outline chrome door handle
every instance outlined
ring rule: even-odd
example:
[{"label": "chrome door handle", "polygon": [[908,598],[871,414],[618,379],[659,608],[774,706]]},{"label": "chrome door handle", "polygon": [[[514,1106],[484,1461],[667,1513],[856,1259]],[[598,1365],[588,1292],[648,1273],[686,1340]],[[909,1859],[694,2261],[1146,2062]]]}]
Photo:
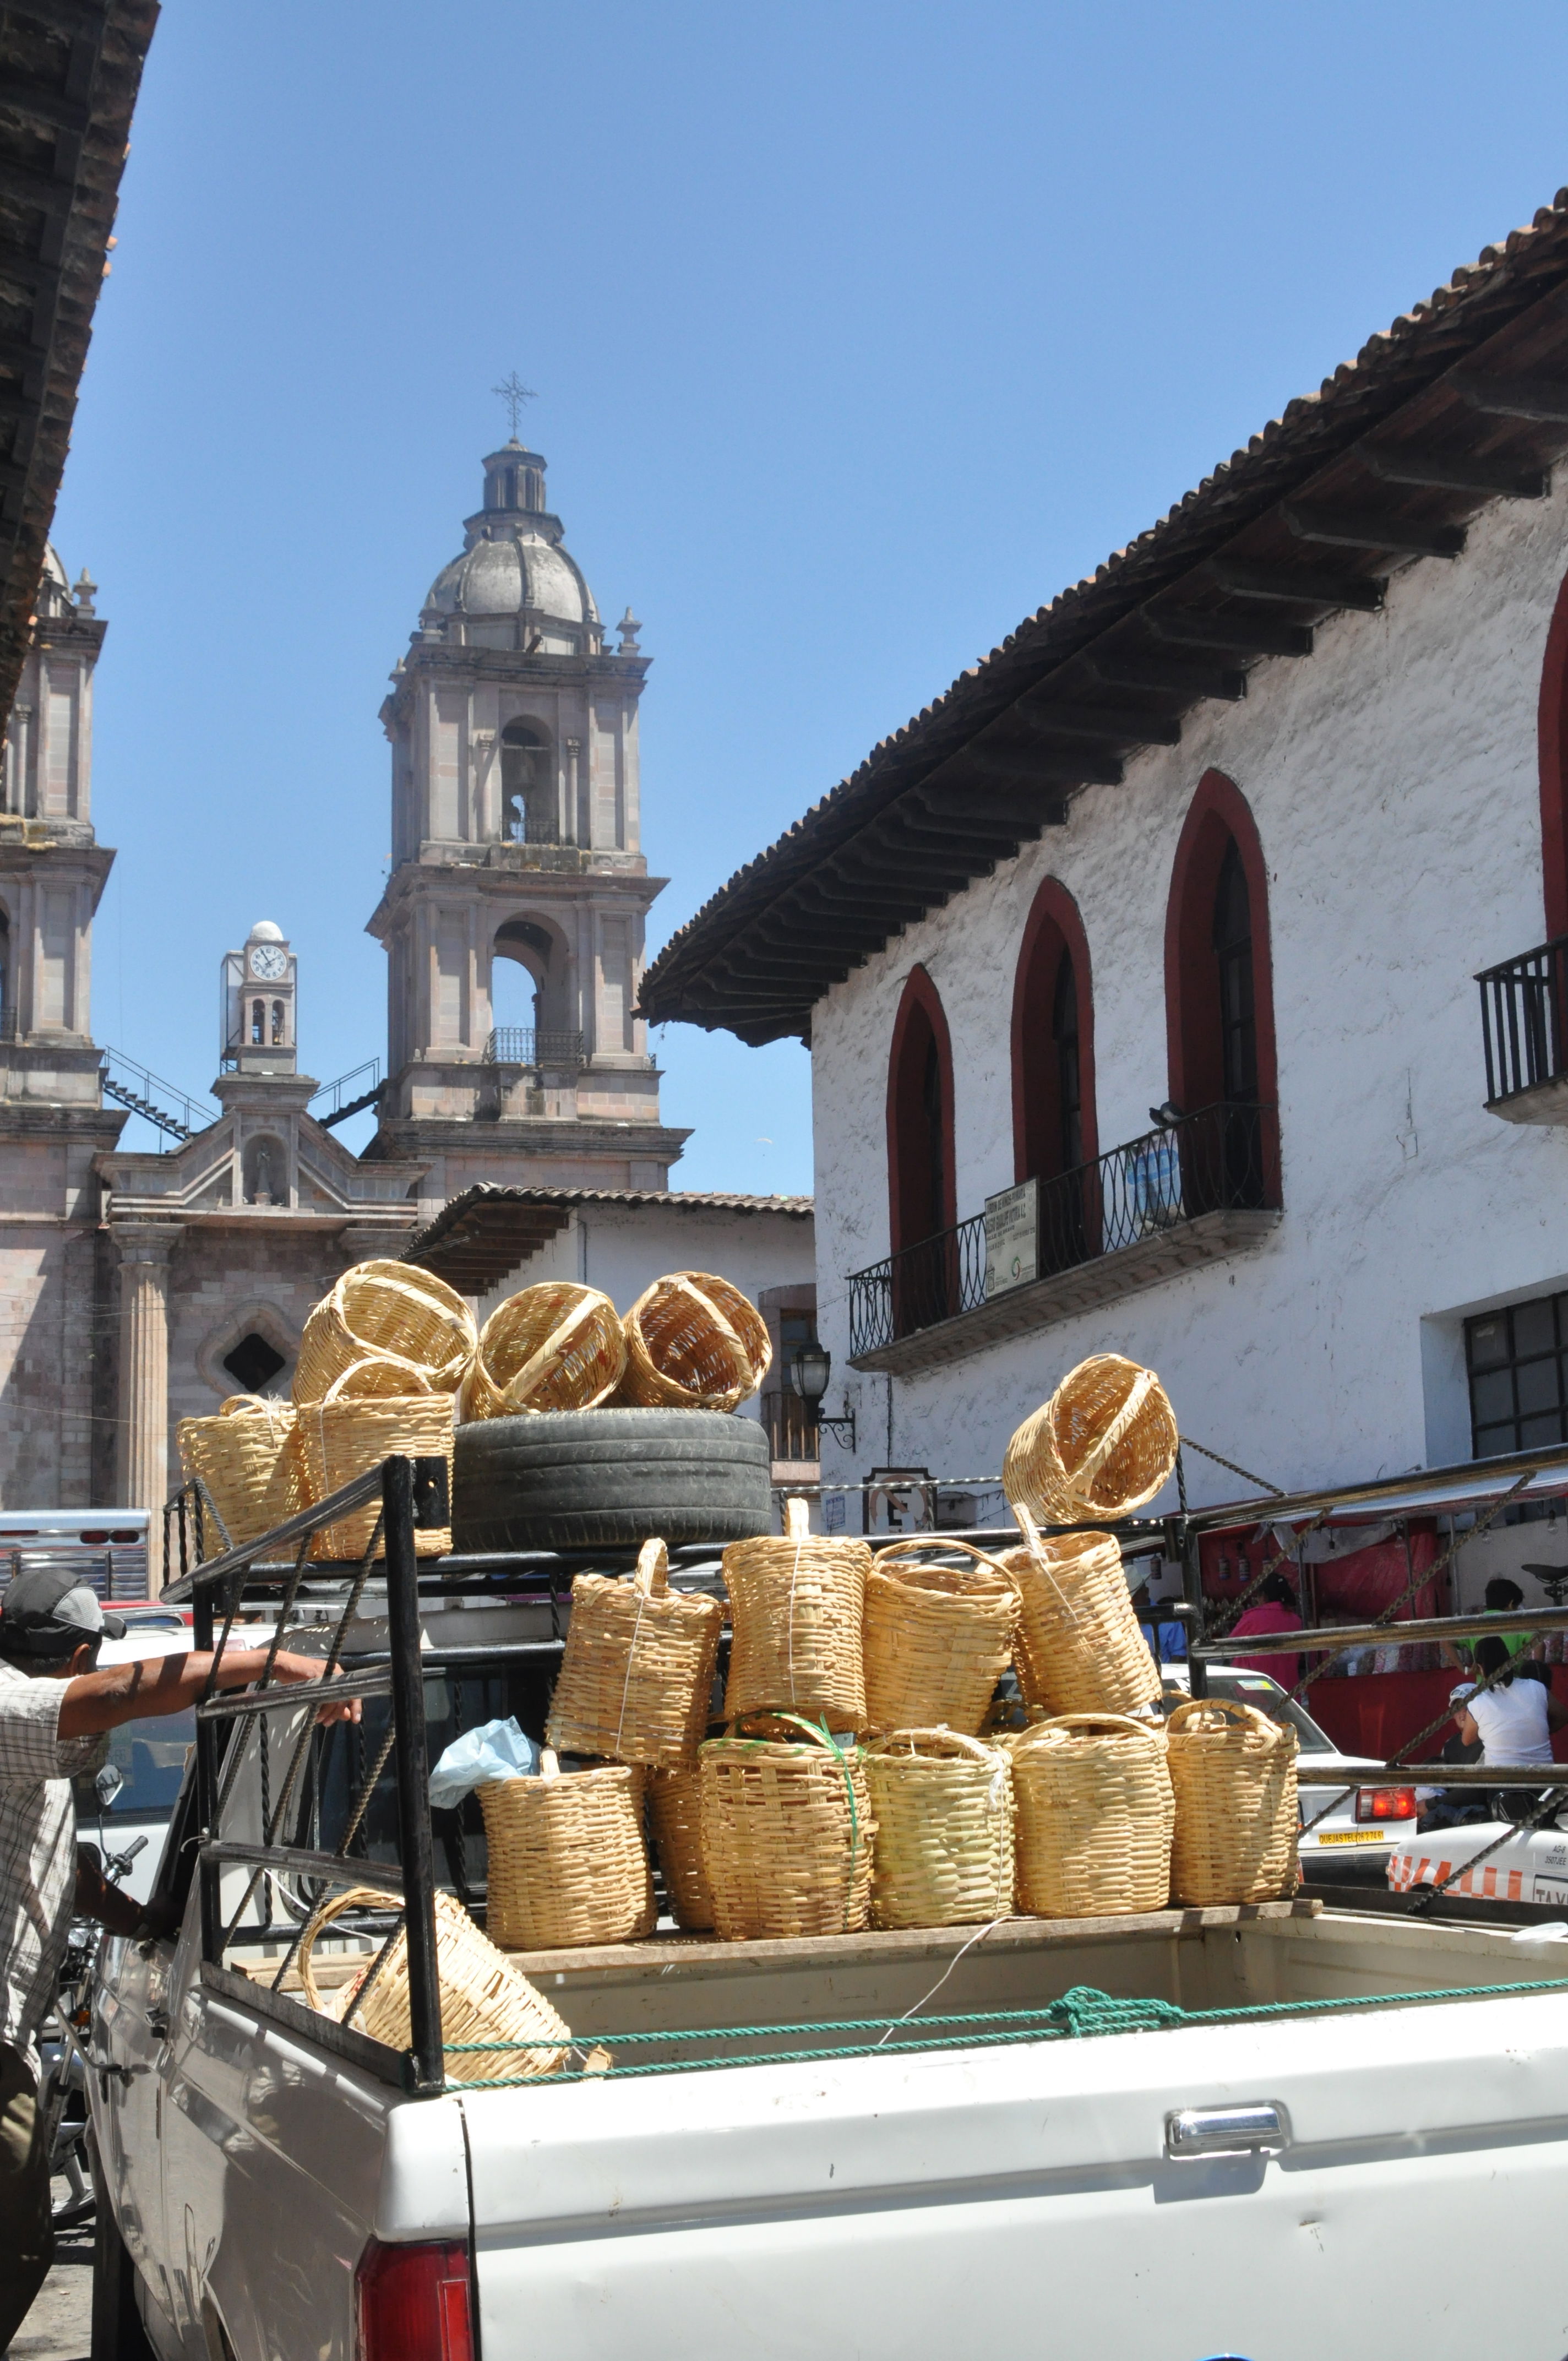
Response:
[{"label": "chrome door handle", "polygon": [[159,2040],[168,2039],[171,2030],[171,2021],[167,2009],[154,2007],[148,2010],[146,2019],[148,2030]]},{"label": "chrome door handle", "polygon": [[1290,2138],[1285,2109],[1274,2103],[1258,2102],[1227,2108],[1209,2109],[1191,2108],[1172,2112],[1166,2117],[1166,2152],[1170,2158],[1236,2154],[1282,2148]]}]

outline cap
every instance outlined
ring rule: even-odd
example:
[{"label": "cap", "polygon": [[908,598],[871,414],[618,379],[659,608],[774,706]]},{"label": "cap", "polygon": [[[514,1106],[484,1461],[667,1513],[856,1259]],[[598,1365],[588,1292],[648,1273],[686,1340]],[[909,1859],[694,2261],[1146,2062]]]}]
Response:
[{"label": "cap", "polygon": [[120,1616],[104,1613],[94,1592],[74,1574],[60,1568],[27,1569],[13,1579],[0,1602],[0,1653],[17,1655],[57,1655],[100,1637],[123,1638],[127,1626]]},{"label": "cap", "polygon": [[1467,1680],[1458,1684],[1450,1690],[1448,1700],[1451,1704],[1464,1698],[1475,1693],[1478,1686],[1477,1682]]}]

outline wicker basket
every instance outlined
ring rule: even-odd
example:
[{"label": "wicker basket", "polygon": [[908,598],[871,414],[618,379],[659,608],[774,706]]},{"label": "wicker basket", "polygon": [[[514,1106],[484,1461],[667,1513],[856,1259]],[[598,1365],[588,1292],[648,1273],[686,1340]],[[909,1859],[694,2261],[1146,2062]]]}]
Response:
[{"label": "wicker basket", "polygon": [[1155,1703],[1161,1694],[1160,1674],[1137,1622],[1115,1538],[1103,1533],[1079,1533],[1043,1539],[1036,1532],[1026,1510],[1014,1509],[1026,1535],[1026,1546],[1008,1552],[1002,1561],[1018,1580],[1022,1600],[1014,1657],[1025,1701],[1058,1714],[1079,1711],[1129,1713]]},{"label": "wicker basket", "polygon": [[582,1573],[573,1582],[569,1626],[548,1723],[549,1742],[560,1751],[663,1768],[694,1762],[709,1710],[723,1618],[723,1604],[708,1596],[673,1594],[668,1587],[668,1552],[662,1540],[644,1543],[632,1580]]},{"label": "wicker basket", "polygon": [[539,1775],[482,1784],[477,1790],[485,1823],[488,1855],[488,1922],[492,1939],[508,1949],[535,1950],[613,1943],[646,1936],[655,1924],[652,1881],[642,1831],[643,1773],[631,1766],[608,1765],[562,1775],[554,1750],[545,1748]]},{"label": "wicker basket", "polygon": [[676,1769],[653,1772],[648,1784],[651,1826],[659,1862],[676,1924],[684,1930],[709,1930],[714,1925],[714,1905],[703,1861],[701,1839],[701,1780],[698,1763]]},{"label": "wicker basket", "polygon": [[1169,1900],[1174,1805],[1164,1730],[1115,1713],[1069,1713],[1038,1725],[1011,1741],[1016,1814],[1017,1895],[1020,1911],[1055,1919],[1163,1910]]},{"label": "wicker basket", "polygon": [[[389,1396],[368,1389],[390,1379],[384,1364],[361,1362],[345,1372],[325,1400],[300,1406],[293,1446],[299,1455],[306,1500],[313,1505],[395,1453],[415,1457],[445,1455],[448,1465],[449,1499],[454,1444],[454,1400],[446,1391]],[[314,1535],[311,1554],[314,1559],[358,1558],[370,1545],[380,1505],[373,1500]],[[450,1528],[415,1530],[416,1554],[423,1556],[445,1554],[453,1546]]]},{"label": "wicker basket", "polygon": [[460,1411],[464,1420],[478,1420],[526,1411],[562,1411],[591,1409],[606,1401],[620,1384],[626,1364],[626,1345],[620,1321],[609,1298],[597,1290],[566,1280],[533,1285],[510,1297],[491,1314],[480,1334],[476,1357],[461,1390]]},{"label": "wicker basket", "polygon": [[1177,1806],[1172,1883],[1175,1900],[1198,1905],[1243,1904],[1289,1896],[1298,1883],[1297,1733],[1248,1705],[1213,1698],[1185,1703],[1170,1713],[1167,1748]]},{"label": "wicker basket", "polygon": [[[723,1940],[784,1938],[862,1931],[868,1922],[874,1826],[865,1770],[858,1748],[843,1746],[794,1715],[732,1722],[729,1734],[706,1742],[699,1752],[703,1858],[712,1898],[715,1933]],[[790,1737],[771,1734],[785,1728],[797,1734]]]},{"label": "wicker basket", "polygon": [[810,1534],[806,1502],[791,1499],[785,1509],[785,1534],[730,1543],[723,1552],[723,1572],[730,1603],[732,1643],[724,1708],[729,1719],[772,1708],[790,1708],[825,1717],[831,1728],[858,1730],[867,1726],[862,1629],[867,1579],[872,1568],[872,1552],[863,1541],[826,1539]]},{"label": "wicker basket", "polygon": [[[567,2062],[570,2029],[545,1998],[508,1961],[449,1893],[438,1889],[434,1895],[438,1969],[444,2043],[518,2040],[517,2050],[447,2058],[448,2082],[548,2076]],[[401,1931],[353,2023],[371,2037],[404,2050],[411,2041],[406,1937]],[[313,1946],[325,1928],[348,1908],[389,1909],[387,1894],[354,1887],[340,1893],[314,1913],[301,1939],[298,1967],[309,2005],[340,2020],[364,1981],[364,1974],[323,1997],[313,1973]]]},{"label": "wicker basket", "polygon": [[1011,1915],[1014,1905],[1014,1808],[1011,1768],[1006,1752],[945,1728],[900,1730],[868,1745],[863,1757],[875,1823],[871,1918],[877,1927],[909,1928],[988,1921]]},{"label": "wicker basket", "polygon": [[256,1540],[284,1520],[297,1504],[291,1481],[293,1461],[286,1451],[296,1422],[291,1406],[245,1393],[227,1397],[215,1415],[181,1421],[177,1432],[178,1450],[186,1478],[201,1483],[222,1526],[222,1534],[204,1535],[208,1557]]},{"label": "wicker basket", "polygon": [[401,1389],[411,1393],[428,1387],[454,1393],[466,1376],[478,1343],[475,1323],[464,1300],[433,1274],[407,1263],[373,1259],[357,1264],[341,1275],[327,1296],[316,1304],[307,1319],[292,1385],[292,1399],[298,1406],[324,1399],[334,1379],[370,1355],[390,1361],[422,1381]]},{"label": "wicker basket", "polygon": [[641,1295],[623,1319],[628,1361],[617,1399],[625,1405],[731,1411],[758,1389],[772,1362],[772,1344],[765,1322],[747,1298],[726,1279],[699,1272],[679,1272],[659,1279]]},{"label": "wicker basket", "polygon": [[1047,1402],[1014,1432],[1004,1456],[1003,1484],[1009,1503],[1023,1503],[1041,1524],[1064,1524],[1124,1517],[1154,1498],[1171,1477],[1179,1439],[1172,1408],[1155,1373],[1115,1355],[1098,1355],[1080,1363],[1063,1378]]},{"label": "wicker basket", "polygon": [[973,1562],[965,1567],[902,1562],[907,1554],[930,1558],[933,1542],[911,1539],[877,1553],[867,1580],[864,1620],[865,1694],[868,1727],[890,1731],[943,1726],[970,1737],[979,1735],[996,1686],[1010,1664],[1019,1601],[1015,1579],[999,1562],[964,1543],[943,1542],[940,1548],[962,1552]]}]

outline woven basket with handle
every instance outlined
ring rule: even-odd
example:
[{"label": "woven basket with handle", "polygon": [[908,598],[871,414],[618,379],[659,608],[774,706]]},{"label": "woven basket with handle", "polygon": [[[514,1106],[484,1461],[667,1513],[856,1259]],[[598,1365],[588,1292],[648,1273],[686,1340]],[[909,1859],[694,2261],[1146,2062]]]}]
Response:
[{"label": "woven basket with handle", "polygon": [[461,1390],[460,1415],[466,1421],[521,1413],[587,1410],[604,1403],[620,1385],[627,1361],[622,1324],[609,1298],[598,1290],[563,1280],[539,1283],[510,1296],[491,1314],[480,1334],[476,1357]]},{"label": "woven basket with handle", "polygon": [[964,1543],[942,1541],[940,1549],[965,1554],[972,1563],[961,1567],[931,1563],[933,1542],[911,1538],[877,1553],[867,1581],[864,1620],[865,1693],[869,1728],[902,1730],[943,1726],[971,1737],[979,1734],[998,1682],[1009,1665],[1019,1602],[1016,1581],[999,1561]]},{"label": "woven basket with handle", "polygon": [[723,1574],[730,1603],[732,1643],[724,1705],[729,1718],[778,1708],[825,1716],[832,1729],[861,1730],[867,1726],[862,1633],[866,1585],[873,1562],[866,1543],[812,1536],[806,1502],[792,1498],[785,1506],[785,1534],[730,1543],[723,1552]]},{"label": "woven basket with handle", "polygon": [[1104,1533],[1080,1533],[1041,1538],[1026,1509],[1015,1504],[1014,1513],[1025,1536],[1025,1546],[1006,1553],[1002,1560],[1019,1584],[1021,1605],[1015,1654],[1020,1685],[1027,1704],[1046,1706],[1053,1715],[1077,1711],[1134,1712],[1157,1701],[1161,1692],[1160,1675],[1135,1618],[1116,1539]]},{"label": "woven basket with handle", "polygon": [[704,1409],[729,1412],[758,1389],[772,1362],[772,1343],[765,1322],[742,1292],[722,1278],[699,1272],[676,1272],[659,1279],[641,1295],[623,1319],[628,1360],[617,1400],[630,1406]]},{"label": "woven basket with handle", "polygon": [[874,1826],[865,1770],[858,1748],[841,1744],[796,1716],[743,1718],[700,1749],[702,1848],[718,1936],[727,1941],[860,1932],[867,1926]]},{"label": "woven basket with handle", "polygon": [[446,1283],[416,1265],[371,1258],[346,1270],[307,1318],[292,1385],[292,1399],[297,1405],[323,1400],[335,1378],[371,1355],[396,1364],[419,1381],[403,1389],[410,1393],[429,1388],[455,1393],[468,1372],[477,1344],[477,1328],[466,1303]]},{"label": "woven basket with handle", "polygon": [[187,1479],[201,1482],[222,1525],[222,1533],[204,1532],[205,1554],[210,1557],[259,1538],[301,1505],[291,1479],[292,1462],[286,1452],[296,1421],[291,1405],[244,1393],[227,1397],[215,1415],[181,1421],[176,1433],[180,1456]]},{"label": "woven basket with handle", "polygon": [[549,1742],[562,1752],[665,1767],[694,1762],[708,1713],[723,1619],[723,1606],[717,1598],[669,1590],[667,1546],[657,1539],[644,1543],[631,1580],[583,1573],[573,1582],[569,1626],[548,1723]]},{"label": "woven basket with handle", "polygon": [[[376,1389],[395,1382],[407,1382],[407,1375],[377,1361],[363,1361],[342,1373],[323,1400],[300,1405],[291,1449],[298,1453],[307,1502],[317,1504],[337,1488],[394,1454],[447,1458],[450,1498],[455,1404],[448,1391],[389,1395]],[[316,1559],[358,1558],[369,1545],[380,1508],[375,1500],[315,1534],[310,1554]],[[452,1549],[450,1527],[415,1530],[416,1554],[440,1556]]]},{"label": "woven basket with handle", "polygon": [[634,1767],[614,1764],[562,1774],[554,1749],[544,1748],[538,1776],[488,1782],[477,1789],[485,1824],[488,1856],[488,1923],[492,1939],[509,1949],[533,1950],[620,1942],[649,1934],[654,1924],[653,1892],[642,1830],[643,1773]]},{"label": "woven basket with handle", "polygon": [[[446,2059],[448,2081],[549,2076],[568,2061],[569,2028],[551,2004],[495,1946],[451,1894],[437,1889],[434,1898],[444,2042],[517,2041],[518,2048]],[[400,1931],[361,2004],[353,2008],[352,2023],[367,2035],[398,2049],[407,2049],[411,2039],[406,1934]],[[386,1894],[353,1887],[338,1894],[313,1914],[301,1939],[297,1966],[309,2005],[341,2021],[366,1981],[363,1974],[326,1996],[318,1989],[312,1967],[316,1938],[343,1913],[352,1908],[388,1909]]]},{"label": "woven basket with handle", "polygon": [[1236,1905],[1289,1896],[1298,1883],[1297,1737],[1295,1731],[1248,1705],[1212,1697],[1182,1704],[1170,1714],[1168,1725],[1168,1753],[1177,1807],[1172,1880],[1175,1900],[1194,1905]]},{"label": "woven basket with handle", "polygon": [[899,1730],[867,1745],[864,1760],[875,1825],[871,1916],[875,1927],[909,1928],[992,1920],[1011,1914],[1014,1906],[1014,1806],[1011,1768],[1006,1752],[946,1728]]},{"label": "woven basket with handle", "polygon": [[648,1788],[651,1826],[658,1860],[676,1924],[684,1930],[707,1930],[714,1926],[714,1905],[703,1861],[701,1839],[701,1775],[698,1763],[651,1773]]},{"label": "woven basket with handle", "polygon": [[1155,1373],[1118,1356],[1098,1354],[1080,1363],[1063,1378],[1047,1402],[1014,1432],[1004,1455],[1003,1483],[1008,1501],[1025,1505],[1039,1523],[1062,1524],[1125,1517],[1155,1497],[1171,1477],[1179,1439],[1171,1405]]},{"label": "woven basket with handle", "polygon": [[1163,1728],[1114,1713],[1070,1713],[1039,1724],[1010,1741],[1016,1806],[1017,1906],[1025,1914],[1061,1918],[1164,1910],[1169,1898],[1174,1804]]}]

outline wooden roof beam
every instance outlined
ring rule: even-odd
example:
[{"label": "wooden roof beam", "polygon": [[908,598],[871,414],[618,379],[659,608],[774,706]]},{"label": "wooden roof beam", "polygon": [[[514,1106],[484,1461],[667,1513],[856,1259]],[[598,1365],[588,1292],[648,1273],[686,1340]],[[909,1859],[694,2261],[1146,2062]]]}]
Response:
[{"label": "wooden roof beam", "polygon": [[944,906],[950,895],[945,891],[933,891],[921,887],[901,888],[897,880],[852,882],[823,870],[798,883],[793,892],[804,908],[811,907],[810,896],[815,895],[822,909],[833,915],[863,913],[883,918],[895,926],[924,914],[929,907]]},{"label": "wooden roof beam", "polygon": [[1328,545],[1449,558],[1457,557],[1464,550],[1466,535],[1464,526],[1408,517],[1392,512],[1292,504],[1286,504],[1280,511],[1288,529],[1302,541]]},{"label": "wooden roof beam", "polygon": [[1442,489],[1488,498],[1539,499],[1549,489],[1549,472],[1491,457],[1457,458],[1411,446],[1396,449],[1375,449],[1364,445],[1354,455],[1367,470],[1382,481],[1416,488]]},{"label": "wooden roof beam", "polygon": [[982,803],[970,793],[950,785],[927,783],[913,791],[910,800],[923,812],[958,819],[977,816],[986,821],[1009,820],[1032,829],[1066,825],[1069,808],[1066,799],[1048,789],[1036,796],[1021,795],[1017,791],[986,792]]},{"label": "wooden roof beam", "polygon": [[1332,575],[1312,571],[1294,572],[1281,566],[1239,558],[1212,558],[1203,570],[1223,590],[1265,601],[1376,612],[1384,606],[1386,584],[1383,578]]},{"label": "wooden roof beam", "polygon": [[1153,653],[1103,649],[1089,649],[1078,659],[1096,677],[1111,685],[1163,691],[1189,699],[1211,698],[1229,702],[1240,701],[1245,695],[1245,672],[1218,665],[1184,662]]},{"label": "wooden roof beam", "polygon": [[1162,715],[1140,714],[1129,708],[1106,706],[1102,708],[1047,702],[1036,691],[1014,703],[999,719],[1025,728],[1031,736],[1052,738],[1084,738],[1114,746],[1156,744],[1172,746],[1180,742],[1180,719]]},{"label": "wooden roof beam", "polygon": [[1485,414],[1536,423],[1568,425],[1568,381],[1532,375],[1513,376],[1466,374],[1448,378],[1447,388],[1471,407]]},{"label": "wooden roof beam", "polygon": [[1191,612],[1177,609],[1148,612],[1145,620],[1159,639],[1168,643],[1230,652],[1242,655],[1306,657],[1313,652],[1313,635],[1310,627],[1235,613]]},{"label": "wooden roof beam", "polygon": [[1008,786],[1070,786],[1092,784],[1121,785],[1124,768],[1117,755],[1085,741],[1080,744],[1067,743],[1053,751],[1037,742],[1016,745],[988,739],[975,741],[950,760],[949,766]]}]

